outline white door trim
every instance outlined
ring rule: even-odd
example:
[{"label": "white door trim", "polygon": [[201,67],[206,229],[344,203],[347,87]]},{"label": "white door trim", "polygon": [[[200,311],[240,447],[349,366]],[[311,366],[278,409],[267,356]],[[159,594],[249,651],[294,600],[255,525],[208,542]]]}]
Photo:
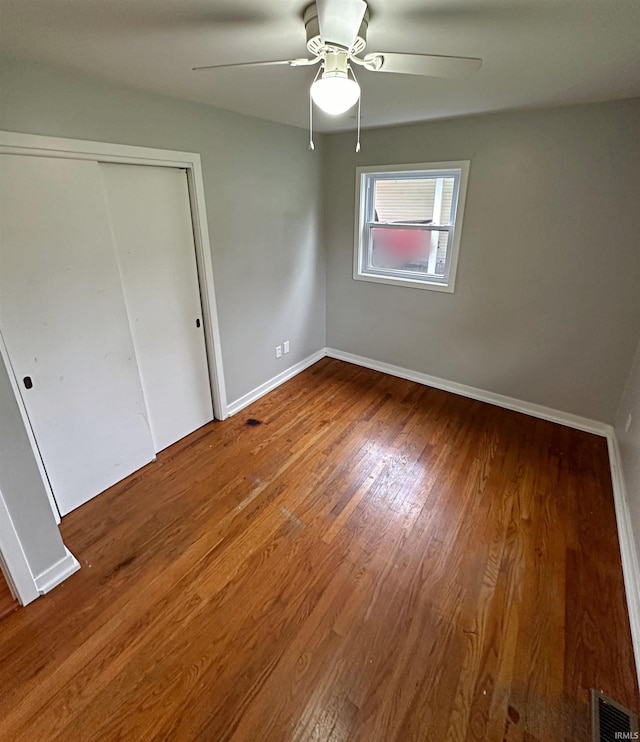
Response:
[{"label": "white door trim", "polygon": [[[203,319],[214,413],[217,419],[226,419],[228,413],[223,371],[213,273],[200,154],[126,145],[25,134],[16,132],[0,131],[0,154],[7,154],[96,160],[106,162],[186,168],[188,178],[199,281],[203,308]],[[21,397],[18,393],[17,398],[21,413],[25,416]],[[36,448],[34,452],[39,461],[39,454]]]},{"label": "white door trim", "polygon": [[6,505],[2,492],[0,492],[0,567],[14,596],[22,605],[26,605],[36,599],[40,594],[9,512]]},{"label": "white door trim", "polygon": [[4,361],[8,378],[13,390],[26,433],[34,455],[35,461],[39,471],[52,511],[55,520],[58,525],[62,521],[42,459],[21,394],[15,374],[12,367],[4,339],[0,330],[0,362]]}]

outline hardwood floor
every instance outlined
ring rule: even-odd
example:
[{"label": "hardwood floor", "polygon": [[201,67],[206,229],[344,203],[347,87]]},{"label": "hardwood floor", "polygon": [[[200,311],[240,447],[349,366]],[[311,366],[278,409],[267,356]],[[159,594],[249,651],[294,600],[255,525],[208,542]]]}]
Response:
[{"label": "hardwood floor", "polygon": [[6,615],[11,613],[20,607],[16,600],[13,597],[7,584],[3,574],[0,571],[0,621]]},{"label": "hardwood floor", "polygon": [[603,439],[326,358],[230,420],[206,426],[159,455],[158,460],[66,517],[61,525],[65,541],[83,569],[42,599],[0,621],[0,740],[269,740],[453,741],[464,740],[528,741],[587,740],[589,732],[588,688],[596,687],[636,710],[639,704],[616,532],[606,446]]}]

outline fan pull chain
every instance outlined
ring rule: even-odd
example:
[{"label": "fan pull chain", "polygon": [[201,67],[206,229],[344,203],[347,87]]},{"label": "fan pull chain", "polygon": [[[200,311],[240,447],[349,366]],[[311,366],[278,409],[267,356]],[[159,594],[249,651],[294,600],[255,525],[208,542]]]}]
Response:
[{"label": "fan pull chain", "polygon": [[313,151],[315,148],[313,140],[313,104],[310,91],[309,93],[309,137],[310,135],[309,144],[309,150]]},{"label": "fan pull chain", "polygon": [[[313,140],[313,102],[311,94],[311,87],[310,85],[309,94],[309,129],[310,135],[309,146],[309,150],[313,151],[315,148]],[[316,82],[323,68],[322,64],[318,69],[314,78],[312,85]]]},{"label": "fan pull chain", "polygon": [[[357,124],[357,140],[355,150],[356,153],[359,153],[361,148],[360,140],[361,124],[361,93],[358,99]],[[349,66],[349,70],[355,82],[359,85],[353,69]]]}]

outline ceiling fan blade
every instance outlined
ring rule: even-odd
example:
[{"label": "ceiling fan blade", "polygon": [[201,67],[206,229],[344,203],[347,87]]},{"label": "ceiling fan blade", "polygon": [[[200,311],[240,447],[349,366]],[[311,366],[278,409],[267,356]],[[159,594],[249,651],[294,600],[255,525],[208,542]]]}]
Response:
[{"label": "ceiling fan blade", "polygon": [[348,50],[352,48],[355,42],[367,8],[367,3],[362,0],[316,0],[321,40],[326,44],[333,44],[343,47]]},{"label": "ceiling fan blade", "polygon": [[192,68],[192,71],[199,71],[217,69],[221,69],[247,67],[258,67],[284,65],[293,66],[300,66],[313,65],[320,61],[319,57],[311,59],[304,58],[288,60],[261,61],[255,62],[238,63],[214,65],[196,67]]},{"label": "ceiling fan blade", "polygon": [[370,53],[364,56],[364,67],[371,71],[375,71],[424,76],[454,78],[464,78],[470,76],[479,70],[482,64],[482,60],[478,58],[472,58],[430,55],[393,53]]}]

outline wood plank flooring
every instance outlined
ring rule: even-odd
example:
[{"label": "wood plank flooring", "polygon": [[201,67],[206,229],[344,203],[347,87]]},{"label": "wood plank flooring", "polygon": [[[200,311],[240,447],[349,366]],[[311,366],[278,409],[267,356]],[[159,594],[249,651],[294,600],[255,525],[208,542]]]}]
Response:
[{"label": "wood plank flooring", "polygon": [[588,688],[597,687],[633,709],[639,705],[616,532],[606,446],[603,439],[326,358],[230,420],[206,426],[159,455],[158,460],[63,519],[62,535],[83,568],[50,594],[0,621],[0,740],[170,740],[426,742],[587,740],[589,732]]},{"label": "wood plank flooring", "polygon": [[15,610],[19,608],[19,605],[12,595],[2,572],[0,572],[0,622],[3,617],[11,613]]}]

